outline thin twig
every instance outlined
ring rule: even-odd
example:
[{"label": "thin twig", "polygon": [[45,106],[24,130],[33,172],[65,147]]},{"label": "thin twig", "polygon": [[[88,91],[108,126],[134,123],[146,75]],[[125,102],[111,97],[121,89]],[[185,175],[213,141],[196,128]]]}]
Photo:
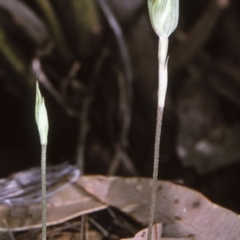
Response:
[{"label": "thin twig", "polygon": [[123,121],[124,121],[124,130],[126,134],[127,135],[129,131],[131,120],[131,116],[132,94],[132,82],[133,76],[131,62],[129,54],[127,47],[126,41],[125,41],[121,26],[120,25],[112,11],[105,0],[98,0],[97,2],[105,15],[108,22],[115,36],[119,50],[120,55],[122,62],[124,70],[124,76],[126,76],[120,80],[124,81],[125,79],[126,98],[127,104],[125,104],[125,113]]},{"label": "thin twig", "polygon": [[89,218],[89,222],[93,225],[101,232],[104,237],[109,237],[109,234],[107,230],[96,221],[92,218],[90,216]]},{"label": "thin twig", "polygon": [[[132,165],[131,166],[132,173],[138,173],[134,166],[130,161],[130,158],[125,159],[126,155],[125,150],[128,146],[128,137],[131,121],[131,116],[132,94],[132,78],[133,80],[132,68],[129,54],[122,30],[122,29],[114,14],[109,6],[105,0],[98,0],[97,2],[105,15],[108,22],[115,36],[117,43],[124,70],[124,76],[120,73],[118,74],[119,94],[120,97],[119,102],[119,112],[122,117],[122,126],[120,139],[121,145],[121,149],[119,149],[115,152],[114,161],[112,167],[110,167],[108,172],[111,173],[116,170],[117,166],[124,160],[124,164],[128,163],[128,166]],[[123,152],[125,153],[123,157]]]},{"label": "thin twig", "polygon": [[92,98],[91,96],[87,96],[84,100],[82,106],[82,111],[79,118],[79,137],[77,147],[77,156],[76,163],[77,161],[77,166],[81,171],[82,174],[84,174],[84,170],[85,168],[84,164],[85,150],[86,139],[89,128],[88,117],[89,117],[90,107],[92,102]]},{"label": "thin twig", "polygon": [[15,238],[11,230],[10,230],[8,225],[5,219],[2,220],[2,221],[5,226],[6,226],[8,233],[8,234],[11,239],[11,240],[15,240]]},{"label": "thin twig", "polygon": [[114,175],[121,162],[124,166],[127,171],[132,175],[138,175],[138,172],[131,160],[128,156],[126,150],[128,146],[128,136],[130,124],[129,119],[130,121],[131,115],[130,110],[127,99],[128,99],[127,94],[127,90],[126,81],[124,80],[124,76],[119,71],[118,74],[119,96],[119,105],[118,109],[119,121],[121,125],[120,128],[120,144],[116,144],[115,149],[115,153],[112,161],[110,166],[109,167],[108,171],[108,175]]},{"label": "thin twig", "polygon": [[[115,35],[119,50],[120,54],[124,67],[125,74],[126,78],[129,82],[129,84],[132,84],[132,71],[130,57],[128,52],[127,45],[125,41],[121,27],[113,13],[111,9],[108,5],[105,0],[97,0],[98,3],[100,7],[105,15],[110,26],[113,31],[114,35]],[[130,87],[129,90],[131,89]]]},{"label": "thin twig", "polygon": [[118,168],[120,163],[123,163],[125,168],[130,174],[134,176],[138,175],[138,172],[128,155],[124,150],[122,146],[119,144],[118,143],[115,147],[115,153],[110,166],[109,167],[107,175],[112,175],[116,174],[117,168]]}]

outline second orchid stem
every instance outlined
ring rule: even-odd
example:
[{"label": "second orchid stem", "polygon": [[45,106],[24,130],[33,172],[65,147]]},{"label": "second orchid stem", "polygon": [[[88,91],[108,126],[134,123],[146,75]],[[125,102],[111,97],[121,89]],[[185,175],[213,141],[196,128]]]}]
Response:
[{"label": "second orchid stem", "polygon": [[46,195],[46,161],[48,137],[48,130],[49,126],[48,121],[48,116],[43,96],[41,94],[38,83],[37,81],[36,86],[36,93],[35,114],[35,118],[39,133],[41,146],[41,180],[42,210],[42,240],[46,240],[47,229],[46,224],[47,226],[47,219],[46,221],[47,216]]},{"label": "second orchid stem", "polygon": [[46,234],[47,229],[46,224],[47,226],[47,222],[46,218],[47,214],[46,197],[46,164],[46,160],[47,144],[43,144],[42,146],[41,144],[41,183],[42,201],[42,240],[46,240],[46,238],[47,232]]}]

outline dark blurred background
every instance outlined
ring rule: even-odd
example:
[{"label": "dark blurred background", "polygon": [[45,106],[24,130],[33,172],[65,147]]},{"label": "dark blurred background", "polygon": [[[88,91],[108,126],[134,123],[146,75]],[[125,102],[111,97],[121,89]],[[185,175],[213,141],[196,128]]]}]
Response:
[{"label": "dark blurred background", "polygon": [[[140,0],[52,0],[45,4],[40,1],[18,0],[0,0],[0,178],[6,177],[12,173],[40,165],[40,144],[34,117],[35,83],[38,79],[47,105],[50,126],[48,152],[48,164],[53,165],[65,162],[78,165],[84,174],[95,174],[151,177],[152,171],[158,80],[158,64],[157,60],[158,40],[150,25],[146,0]],[[201,192],[216,203],[240,213],[240,53],[240,2],[236,0],[182,0],[180,4],[180,16],[178,28],[170,38],[169,55],[169,83],[163,122],[163,132],[161,141],[160,178],[182,183]]]}]

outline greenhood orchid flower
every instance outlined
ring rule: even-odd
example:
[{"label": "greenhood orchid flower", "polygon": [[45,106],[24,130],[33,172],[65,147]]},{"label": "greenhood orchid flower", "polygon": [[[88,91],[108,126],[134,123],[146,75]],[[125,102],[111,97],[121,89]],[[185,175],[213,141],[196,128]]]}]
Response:
[{"label": "greenhood orchid flower", "polygon": [[45,105],[44,99],[41,94],[40,92],[38,82],[36,85],[36,94],[35,113],[35,117],[38,129],[39,132],[41,145],[45,145],[47,144],[48,128],[48,117]]},{"label": "greenhood orchid flower", "polygon": [[159,37],[168,38],[170,35],[175,29],[178,23],[179,13],[179,0],[148,0],[148,4],[150,19],[154,30]]}]

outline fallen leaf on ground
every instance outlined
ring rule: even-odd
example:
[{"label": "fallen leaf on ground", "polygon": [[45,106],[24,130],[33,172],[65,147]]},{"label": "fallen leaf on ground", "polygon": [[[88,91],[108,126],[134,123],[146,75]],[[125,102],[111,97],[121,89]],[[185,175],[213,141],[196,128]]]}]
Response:
[{"label": "fallen leaf on ground", "polygon": [[[143,178],[127,178],[115,177],[93,176],[81,176],[75,182],[68,185],[48,198],[47,204],[48,214],[48,226],[58,224],[82,215],[98,211],[109,206],[115,207],[131,216],[147,227],[149,210],[149,202],[151,190],[151,179]],[[195,191],[173,183],[165,181],[159,181],[157,200],[157,206],[155,214],[155,223],[163,223],[162,234],[162,238],[194,238],[194,240],[214,240],[239,239],[240,233],[240,219],[238,215],[230,211],[212,203],[201,194]],[[25,204],[0,204],[0,231],[17,231],[41,227],[41,204],[36,202]]]},{"label": "fallen leaf on ground", "polygon": [[[161,239],[162,231],[162,224],[158,223],[154,225],[152,231],[152,235],[151,240],[159,240]],[[146,229],[148,228],[144,229],[139,232],[132,238],[122,239],[123,240],[147,240],[148,233],[148,229]]]},{"label": "fallen leaf on ground", "polygon": [[[152,231],[152,235],[151,240],[191,240],[191,239],[193,240],[193,237],[183,238],[163,238],[161,237],[162,233],[162,224],[158,223],[154,225]],[[123,240],[147,240],[148,234],[148,228],[147,228],[140,231],[132,238],[122,239]]]}]

